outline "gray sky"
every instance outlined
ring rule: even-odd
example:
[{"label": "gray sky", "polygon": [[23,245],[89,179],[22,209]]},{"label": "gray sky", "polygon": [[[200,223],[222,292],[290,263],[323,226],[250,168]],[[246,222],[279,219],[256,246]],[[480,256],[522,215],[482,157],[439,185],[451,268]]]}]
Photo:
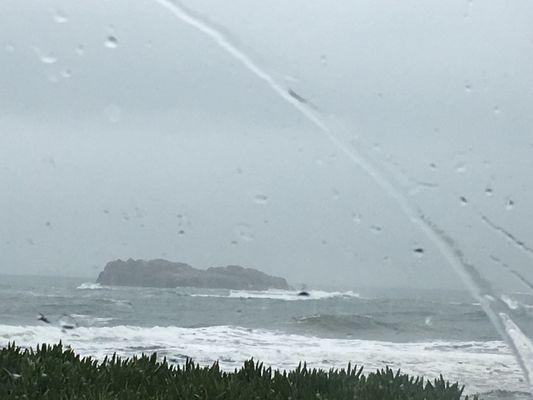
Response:
[{"label": "gray sky", "polygon": [[[203,267],[233,263],[251,266],[301,282],[347,286],[402,285],[429,287],[460,285],[440,254],[402,212],[398,204],[289,104],[210,40],[151,1],[6,1],[0,8],[0,272],[81,275],[93,279],[106,262],[116,258],[165,258]],[[276,79],[310,101],[341,140],[375,162],[431,220],[451,236],[466,258],[496,284],[523,290],[516,280],[490,258],[492,254],[533,281],[533,210],[533,112],[533,5],[527,1],[507,2],[337,1],[334,8],[327,1],[234,1],[229,4],[211,0],[200,0],[186,3],[212,21]],[[425,251],[421,258],[412,251],[421,246]]]}]

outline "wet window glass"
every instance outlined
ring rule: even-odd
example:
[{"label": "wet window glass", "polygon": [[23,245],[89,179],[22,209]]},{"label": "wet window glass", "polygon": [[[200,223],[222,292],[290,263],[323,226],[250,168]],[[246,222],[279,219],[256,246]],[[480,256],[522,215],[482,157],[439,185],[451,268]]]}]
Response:
[{"label": "wet window glass", "polygon": [[[205,367],[217,361],[222,371],[233,371],[252,357],[275,369],[290,371],[305,361],[309,367],[325,369],[363,366],[365,375],[385,367],[432,380],[441,376],[483,399],[527,397],[533,383],[533,117],[533,5],[526,2],[306,1],[178,1],[168,0],[76,2],[4,0],[0,5],[0,349],[14,344],[24,349],[61,342],[78,354],[102,361],[107,356],[130,357],[153,353],[175,366],[191,360]],[[9,382],[24,374],[7,364],[2,364]]]}]

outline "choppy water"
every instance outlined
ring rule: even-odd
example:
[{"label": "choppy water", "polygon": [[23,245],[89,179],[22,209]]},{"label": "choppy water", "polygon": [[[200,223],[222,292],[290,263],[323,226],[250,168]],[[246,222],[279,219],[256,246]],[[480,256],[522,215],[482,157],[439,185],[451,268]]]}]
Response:
[{"label": "choppy water", "polygon": [[[0,276],[0,346],[12,341],[24,346],[63,341],[80,353],[101,358],[114,352],[125,355],[156,351],[173,362],[183,362],[187,356],[206,364],[219,359],[223,368],[234,368],[251,356],[277,368],[292,368],[302,360],[315,367],[344,367],[349,362],[365,365],[367,370],[389,366],[433,378],[441,374],[451,380],[457,380],[467,385],[466,392],[492,392],[483,398],[522,398],[520,392],[525,390],[520,370],[508,349],[498,336],[478,304],[472,302],[468,295],[454,292],[389,291],[339,292],[311,290],[308,298],[298,297],[295,292],[283,291],[256,292],[178,288],[172,289],[105,287],[75,279]],[[520,304],[521,325],[528,334],[533,333],[528,304],[533,304],[533,298],[526,295],[509,294],[509,300]],[[78,326],[70,331],[60,328],[63,321]],[[52,324],[47,324],[37,320],[38,313],[44,314]]]}]

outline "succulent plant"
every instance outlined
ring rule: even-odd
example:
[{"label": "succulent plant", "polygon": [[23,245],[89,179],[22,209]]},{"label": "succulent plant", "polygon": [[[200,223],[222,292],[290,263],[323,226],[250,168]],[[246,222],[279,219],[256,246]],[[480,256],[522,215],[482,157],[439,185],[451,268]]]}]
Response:
[{"label": "succulent plant", "polygon": [[460,400],[464,389],[456,383],[451,384],[441,377],[432,381],[419,377],[413,377],[387,367],[364,375],[362,367],[348,365],[346,369],[335,369],[325,370],[308,368],[306,364],[301,364],[294,370],[286,371],[274,370],[253,359],[245,362],[242,367],[231,372],[223,372],[216,361],[212,366],[202,366],[189,359],[182,365],[169,364],[166,359],[158,359],[157,354],[136,356],[124,359],[114,355],[100,362],[90,357],[81,357],[61,343],[53,345],[44,344],[34,349],[23,349],[12,343],[0,350],[0,399],[56,400],[71,399],[98,400],[161,400],[165,399],[240,400],[260,399],[265,400],[338,400],[342,399],[365,400],[387,399],[402,400]]}]

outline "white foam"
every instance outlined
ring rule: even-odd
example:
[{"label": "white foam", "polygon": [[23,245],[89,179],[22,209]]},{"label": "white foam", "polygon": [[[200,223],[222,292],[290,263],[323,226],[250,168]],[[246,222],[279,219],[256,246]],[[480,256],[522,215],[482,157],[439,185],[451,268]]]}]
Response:
[{"label": "white foam", "polygon": [[520,382],[521,372],[512,355],[504,343],[500,341],[482,342],[443,342],[397,343],[360,340],[330,339],[287,334],[263,330],[254,330],[224,326],[200,328],[156,327],[151,328],[128,326],[78,328],[64,333],[60,328],[48,326],[16,326],[0,325],[0,346],[12,341],[23,347],[34,346],[40,343],[56,343],[61,340],[82,355],[91,355],[100,359],[115,352],[123,356],[155,351],[172,361],[183,362],[185,355],[206,366],[218,359],[223,369],[232,369],[241,365],[243,361],[252,357],[276,368],[288,369],[293,368],[301,361],[306,361],[309,366],[322,368],[346,367],[349,362],[365,366],[365,371],[371,371],[386,365],[413,374],[434,378],[442,373],[447,379],[467,384],[467,393],[490,391],[503,388],[507,390],[526,390],[524,384]]},{"label": "white foam", "polygon": [[306,292],[310,294],[307,296],[298,296],[298,292],[295,291],[279,290],[270,289],[272,290],[260,291],[230,290],[229,292],[221,294],[221,293],[192,294],[193,297],[216,297],[239,298],[269,299],[289,301],[316,300],[331,298],[340,298],[344,297],[349,298],[360,298],[359,294],[352,291],[342,292],[329,292],[318,290],[311,290]]},{"label": "white foam", "polygon": [[96,290],[103,289],[103,286],[98,283],[93,283],[87,282],[89,283],[83,283],[77,287],[77,289],[82,290]]}]

